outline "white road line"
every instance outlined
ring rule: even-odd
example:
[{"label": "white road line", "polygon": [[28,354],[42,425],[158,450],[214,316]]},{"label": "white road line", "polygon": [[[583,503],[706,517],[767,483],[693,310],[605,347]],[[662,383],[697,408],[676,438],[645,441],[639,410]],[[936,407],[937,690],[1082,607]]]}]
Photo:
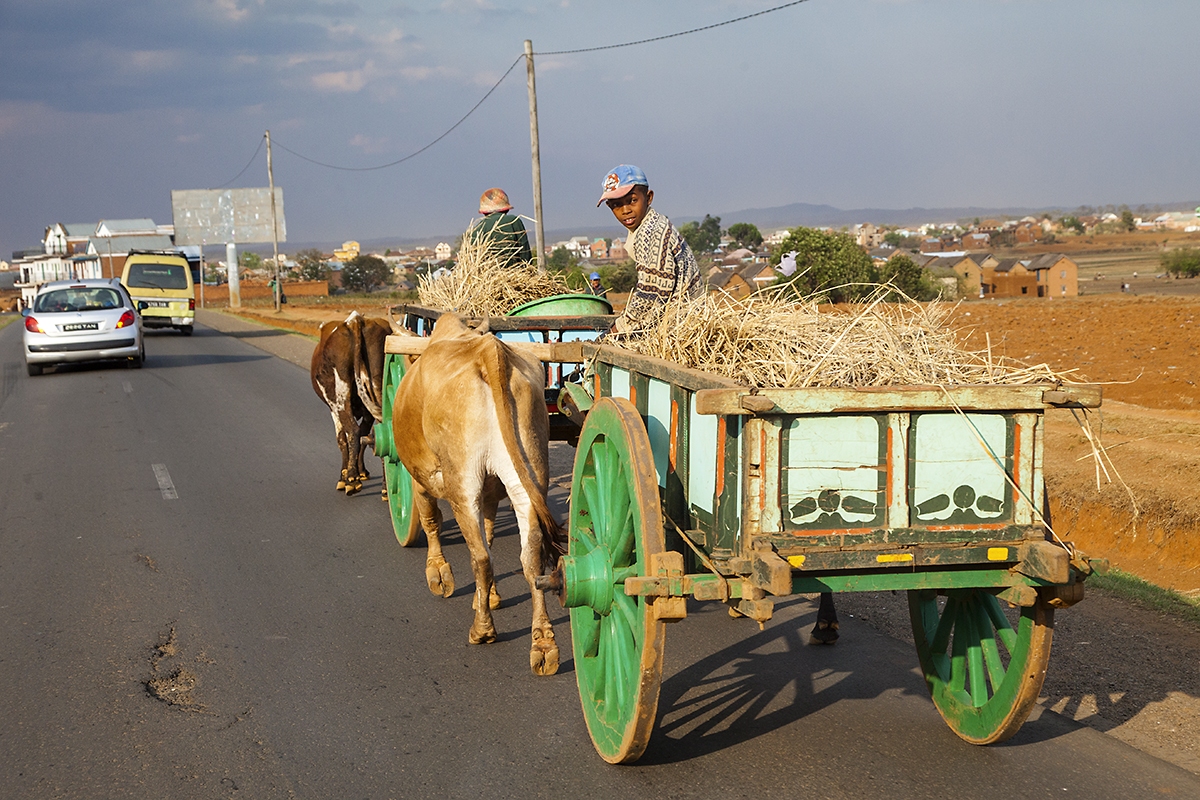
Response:
[{"label": "white road line", "polygon": [[153,464],[152,467],[164,500],[169,500],[178,499],[178,495],[165,464]]},{"label": "white road line", "polygon": [[127,394],[132,394],[133,388],[131,384],[128,380],[124,380],[122,384],[124,392]]}]

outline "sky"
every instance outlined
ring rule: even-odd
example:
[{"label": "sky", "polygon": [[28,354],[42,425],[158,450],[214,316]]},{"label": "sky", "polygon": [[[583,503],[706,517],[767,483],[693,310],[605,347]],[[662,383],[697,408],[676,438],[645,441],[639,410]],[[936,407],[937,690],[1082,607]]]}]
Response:
[{"label": "sky", "polygon": [[171,222],[170,190],[267,186],[263,131],[272,131],[275,182],[284,192],[288,239],[297,242],[445,237],[463,231],[476,212],[479,193],[493,185],[507,189],[517,212],[533,216],[528,100],[523,60],[463,124],[418,156],[385,170],[349,171],[321,167],[288,152],[336,166],[366,168],[402,159],[442,135],[484,96],[532,40],[535,53],[545,228],[617,226],[607,209],[595,207],[606,171],[622,162],[644,168],[662,213],[680,218],[803,202],[847,208],[1024,207],[1170,203],[1200,197],[1200,85],[1194,60],[1200,20],[1194,0],[814,0],[723,27],[637,46],[578,54],[549,54],[662,36],[773,8],[785,0],[629,0],[625,2],[507,0],[0,0],[0,257],[39,244],[47,225],[136,217]]}]

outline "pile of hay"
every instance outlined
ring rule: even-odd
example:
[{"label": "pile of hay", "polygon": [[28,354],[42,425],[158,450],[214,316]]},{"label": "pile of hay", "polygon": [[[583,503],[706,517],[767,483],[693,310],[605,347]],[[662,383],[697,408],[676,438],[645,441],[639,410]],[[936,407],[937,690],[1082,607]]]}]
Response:
[{"label": "pile of hay", "polygon": [[967,349],[957,333],[946,324],[953,307],[940,303],[884,302],[892,290],[882,286],[871,299],[860,304],[819,312],[816,300],[761,293],[739,301],[721,293],[708,293],[693,300],[673,303],[656,326],[640,336],[619,342],[622,347],[692,368],[722,375],[752,387],[871,387],[909,385],[1021,384],[1062,381],[1066,377],[1043,364],[1032,366],[992,355],[990,345],[983,351]]},{"label": "pile of hay", "polygon": [[515,267],[502,266],[501,250],[491,241],[475,243],[466,235],[458,253],[456,268],[438,279],[428,275],[419,279],[418,294],[420,303],[427,307],[450,311],[469,317],[500,316],[527,302],[573,291],[560,276],[540,272],[534,264],[528,263]]}]

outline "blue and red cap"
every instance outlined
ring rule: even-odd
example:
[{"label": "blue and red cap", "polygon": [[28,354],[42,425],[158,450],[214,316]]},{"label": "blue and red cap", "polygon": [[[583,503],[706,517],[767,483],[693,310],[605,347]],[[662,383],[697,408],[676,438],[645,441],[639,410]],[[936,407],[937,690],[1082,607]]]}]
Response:
[{"label": "blue and red cap", "polygon": [[622,197],[630,192],[635,185],[649,186],[648,181],[644,172],[637,166],[624,164],[616,167],[607,174],[603,183],[603,193],[596,206],[608,200]]}]

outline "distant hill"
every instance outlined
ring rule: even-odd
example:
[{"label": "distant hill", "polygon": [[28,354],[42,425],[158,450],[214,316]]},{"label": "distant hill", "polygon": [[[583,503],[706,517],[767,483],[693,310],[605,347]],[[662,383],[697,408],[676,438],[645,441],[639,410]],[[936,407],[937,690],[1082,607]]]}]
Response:
[{"label": "distant hill", "polygon": [[[924,223],[1007,217],[1019,217],[1049,213],[1055,216],[1082,211],[1086,206],[1064,207],[1053,206],[1033,207],[966,207],[887,209],[878,208],[842,209],[824,204],[795,203],[782,206],[745,209],[718,214],[724,227],[737,222],[752,222],[766,234],[778,229],[798,226],[838,228],[868,222],[878,225],[912,226]],[[383,252],[388,249],[410,250],[419,246],[432,247],[440,241],[453,242],[458,234],[416,237],[382,237],[358,240],[364,252]],[[565,240],[573,236],[606,237],[622,236],[622,229],[614,222],[602,225],[585,225],[546,230],[545,236],[548,243]],[[1142,216],[1170,211],[1191,210],[1200,205],[1198,201],[1132,206],[1135,215]],[[290,241],[283,247],[288,254],[310,247],[327,253],[340,246],[343,240],[333,241]],[[672,216],[672,222],[678,225],[702,218],[691,216]],[[270,245],[253,245],[246,248],[261,253],[270,253]],[[533,231],[531,223],[528,227],[532,239]]]}]

